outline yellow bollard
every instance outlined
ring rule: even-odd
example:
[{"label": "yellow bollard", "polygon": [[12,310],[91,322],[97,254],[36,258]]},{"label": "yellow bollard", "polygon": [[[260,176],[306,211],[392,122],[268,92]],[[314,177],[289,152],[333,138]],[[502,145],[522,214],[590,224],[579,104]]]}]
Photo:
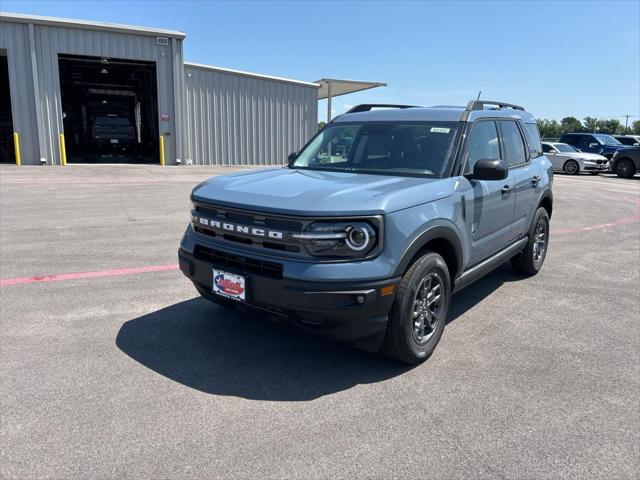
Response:
[{"label": "yellow bollard", "polygon": [[164,141],[164,137],[161,135],[159,138],[159,142],[160,150],[159,155],[160,153],[160,164],[161,166],[165,166],[165,160]]},{"label": "yellow bollard", "polygon": [[67,164],[66,154],[66,150],[64,134],[62,132],[59,136],[60,148],[61,161],[61,165],[66,166]]},{"label": "yellow bollard", "polygon": [[21,164],[21,159],[19,141],[19,136],[17,132],[13,132],[14,149],[15,155],[15,159],[16,165],[20,166]]}]

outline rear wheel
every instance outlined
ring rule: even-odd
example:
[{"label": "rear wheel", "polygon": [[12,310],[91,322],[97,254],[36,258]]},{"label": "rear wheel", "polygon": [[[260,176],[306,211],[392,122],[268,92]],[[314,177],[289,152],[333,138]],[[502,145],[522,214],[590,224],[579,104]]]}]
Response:
[{"label": "rear wheel", "polygon": [[580,170],[579,165],[575,160],[568,160],[564,165],[563,169],[566,174],[571,175],[575,175],[579,174]]},{"label": "rear wheel", "polygon": [[548,246],[549,236],[549,217],[547,212],[544,208],[540,207],[536,213],[528,234],[528,242],[524,250],[519,254],[511,259],[512,266],[517,272],[527,276],[536,275],[541,268],[545,260]]},{"label": "rear wheel", "polygon": [[632,160],[627,158],[622,159],[618,160],[616,165],[615,172],[619,177],[626,178],[630,178],[634,176],[636,172],[636,168]]},{"label": "rear wheel", "polygon": [[404,275],[399,285],[388,323],[386,335],[382,347],[382,353],[402,363],[413,364],[424,361],[432,354],[444,331],[451,294],[450,278],[447,266],[442,257],[435,252],[427,252],[412,264]]}]

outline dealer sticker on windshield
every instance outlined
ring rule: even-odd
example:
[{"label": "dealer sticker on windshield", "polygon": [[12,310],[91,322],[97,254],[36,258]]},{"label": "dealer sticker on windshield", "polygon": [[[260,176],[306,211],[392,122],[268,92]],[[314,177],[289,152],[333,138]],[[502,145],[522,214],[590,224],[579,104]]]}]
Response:
[{"label": "dealer sticker on windshield", "polygon": [[214,269],[213,272],[213,293],[239,301],[245,301],[246,299],[245,277],[227,272]]},{"label": "dealer sticker on windshield", "polygon": [[449,128],[437,127],[432,127],[430,130],[431,133],[449,133],[450,131],[450,129]]}]

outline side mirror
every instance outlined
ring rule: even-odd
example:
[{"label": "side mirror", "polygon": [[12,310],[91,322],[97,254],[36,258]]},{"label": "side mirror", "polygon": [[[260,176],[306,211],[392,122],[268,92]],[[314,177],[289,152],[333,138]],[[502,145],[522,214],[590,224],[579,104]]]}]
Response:
[{"label": "side mirror", "polygon": [[467,178],[478,180],[502,180],[508,177],[508,169],[504,160],[500,159],[478,159],[474,166],[473,173]]},{"label": "side mirror", "polygon": [[597,143],[590,143],[589,146],[589,148],[596,148],[600,145]]},{"label": "side mirror", "polygon": [[293,162],[296,158],[298,154],[298,152],[290,152],[287,158],[289,163]]}]

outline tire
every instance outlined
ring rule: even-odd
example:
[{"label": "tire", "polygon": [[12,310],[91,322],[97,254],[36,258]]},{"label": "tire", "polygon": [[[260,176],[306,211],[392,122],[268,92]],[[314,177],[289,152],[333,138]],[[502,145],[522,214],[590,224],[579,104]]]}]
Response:
[{"label": "tire", "polygon": [[636,172],[636,168],[632,160],[627,158],[623,158],[618,160],[615,167],[615,171],[616,175],[622,178],[630,178],[634,176]]},{"label": "tire", "polygon": [[571,175],[578,175],[580,172],[580,168],[578,163],[574,160],[569,160],[563,165],[563,170],[566,174]]},{"label": "tire", "polygon": [[427,252],[412,264],[402,278],[391,310],[386,333],[381,349],[382,353],[395,360],[407,364],[415,364],[426,360],[433,352],[439,342],[445,327],[451,295],[451,284],[448,268],[442,257],[435,252]]},{"label": "tire", "polygon": [[532,276],[537,274],[541,268],[544,262],[548,248],[549,238],[549,217],[547,212],[544,208],[540,207],[536,212],[531,226],[528,233],[528,243],[521,253],[511,259],[512,268],[517,272],[526,276]]}]

